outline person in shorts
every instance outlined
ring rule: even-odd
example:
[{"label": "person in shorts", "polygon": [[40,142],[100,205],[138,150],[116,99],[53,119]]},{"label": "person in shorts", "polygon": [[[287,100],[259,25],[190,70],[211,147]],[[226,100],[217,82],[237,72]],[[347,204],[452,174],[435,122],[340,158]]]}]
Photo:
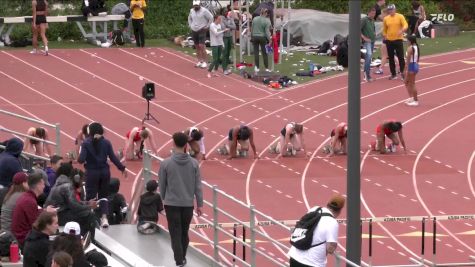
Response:
[{"label": "person in shorts", "polygon": [[190,11],[188,18],[188,24],[192,31],[192,38],[196,49],[198,62],[195,67],[203,68],[207,68],[207,56],[205,47],[206,35],[213,20],[213,16],[208,9],[205,8],[200,5],[200,0],[193,0],[193,7]]},{"label": "person in shorts", "polygon": [[[397,147],[400,143],[402,145],[405,151],[407,150],[404,138],[403,137],[402,123],[398,121],[394,120],[387,120],[382,123],[378,125],[376,131],[376,135],[377,139],[374,146],[374,150],[378,151],[382,154],[389,152],[395,152]],[[393,142],[386,149],[385,140],[386,136]]]},{"label": "person in shorts", "polygon": [[416,36],[412,35],[407,38],[408,43],[408,47],[406,53],[406,62],[408,62],[408,66],[405,71],[406,72],[405,79],[405,85],[407,89],[410,98],[406,101],[406,105],[411,106],[418,106],[419,104],[418,98],[418,94],[415,83],[416,76],[419,70],[419,66],[420,50],[417,41]]},{"label": "person in shorts", "polygon": [[348,127],[346,123],[342,122],[337,125],[335,129],[332,130],[330,135],[331,139],[329,149],[329,156],[332,156],[338,153],[339,154],[346,154],[347,152],[347,133]]},{"label": "person in shorts", "polygon": [[258,156],[254,142],[253,130],[248,126],[244,125],[240,125],[230,129],[228,135],[228,144],[226,144],[222,147],[217,150],[221,154],[228,155],[229,160],[238,156],[243,157],[247,156],[248,151],[250,146],[252,147],[254,154],[254,158],[257,160]]},{"label": "person in shorts", "polygon": [[40,33],[45,49],[44,52],[45,55],[48,55],[48,40],[46,36],[46,31],[48,27],[47,20],[46,22],[46,17],[48,13],[48,4],[47,0],[32,0],[32,10],[33,12],[32,16],[33,20],[32,24],[33,40],[32,38],[33,50],[30,52],[35,55],[38,51],[38,33]]}]

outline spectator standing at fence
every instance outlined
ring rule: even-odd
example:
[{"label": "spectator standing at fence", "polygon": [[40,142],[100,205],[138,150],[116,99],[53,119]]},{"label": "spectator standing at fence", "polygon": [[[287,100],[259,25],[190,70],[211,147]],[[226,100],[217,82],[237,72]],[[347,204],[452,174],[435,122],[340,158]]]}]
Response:
[{"label": "spectator standing at fence", "polygon": [[49,136],[48,132],[45,128],[41,127],[32,127],[28,129],[26,134],[29,136],[34,137],[38,139],[41,139],[43,141],[32,139],[28,137],[25,138],[25,146],[24,150],[27,152],[30,152],[40,156],[48,156],[52,155],[50,145],[45,143],[44,141],[49,141]]},{"label": "spectator standing at fence", "polygon": [[[327,203],[326,207],[322,207],[322,212],[330,216],[322,216],[313,233],[312,244],[321,244],[313,247],[307,250],[300,250],[293,246],[291,248],[288,254],[290,257],[290,267],[325,267],[327,263],[327,254],[333,254],[337,247],[338,239],[338,231],[339,227],[336,218],[340,215],[345,203],[345,198],[340,195],[335,195]],[[312,207],[309,212],[314,211],[319,207]]]},{"label": "spectator standing at fence", "polygon": [[365,57],[364,68],[363,72],[365,81],[370,82],[374,79],[371,78],[371,66],[372,56],[374,48],[374,45],[376,37],[374,18],[376,11],[374,7],[371,7],[368,12],[366,17],[361,20],[361,37],[363,40],[363,46],[366,51]]},{"label": "spectator standing at fence", "polygon": [[177,266],[185,266],[186,262],[186,255],[189,242],[188,232],[191,220],[193,216],[194,200],[196,197],[196,211],[198,216],[201,216],[203,203],[203,197],[200,170],[198,161],[194,159],[185,152],[188,136],[182,132],[178,132],[173,135],[174,147],[174,152],[171,157],[167,158],[161,163],[159,171],[159,182],[160,194],[163,199],[170,233],[172,249],[174,253],[174,259]]},{"label": "spectator standing at fence", "polygon": [[147,6],[146,1],[144,0],[131,0],[130,5],[130,9],[132,13],[132,21],[134,32],[137,47],[141,47],[143,48],[145,44],[144,27],[144,18],[145,14],[144,12]]},{"label": "spectator standing at fence", "polygon": [[37,53],[38,49],[38,34],[40,34],[44,45],[44,51],[45,55],[48,55],[48,40],[46,36],[46,30],[48,26],[46,19],[46,17],[48,14],[48,4],[47,0],[32,0],[32,17],[33,21],[32,24],[33,40],[32,38],[33,49],[31,53]]},{"label": "spectator standing at fence", "polygon": [[212,63],[209,65],[207,77],[210,78],[213,76],[217,77],[220,76],[216,73],[219,67],[220,63],[222,64],[223,72],[225,71],[224,65],[224,61],[221,56],[222,54],[224,44],[223,39],[223,33],[229,31],[229,29],[223,29],[221,22],[222,16],[215,14],[213,23],[210,26],[209,33],[210,31],[210,43],[212,51]]},{"label": "spectator standing at fence", "polygon": [[408,93],[410,98],[406,101],[406,105],[411,106],[418,106],[419,104],[418,97],[418,93],[416,88],[415,79],[416,81],[416,76],[419,70],[419,64],[420,50],[418,45],[417,40],[415,35],[412,35],[407,38],[409,46],[406,53],[406,60],[408,63],[408,68],[406,68],[405,83]]},{"label": "spectator standing at fence", "polygon": [[230,58],[231,50],[233,46],[233,36],[234,32],[232,31],[236,30],[236,24],[235,24],[232,11],[227,11],[225,15],[225,16],[222,17],[222,22],[221,24],[223,29],[228,29],[228,31],[224,32],[223,39],[224,44],[223,59],[222,57],[224,73],[226,76],[232,72],[228,69],[228,66],[230,62]]},{"label": "spectator standing at fence", "polygon": [[206,38],[206,34],[210,26],[213,21],[213,15],[205,8],[200,5],[200,0],[193,0],[193,7],[190,11],[188,18],[188,24],[192,31],[192,38],[196,49],[198,62],[195,67],[203,68],[207,68],[207,57],[205,44]]},{"label": "spectator standing at fence", "polygon": [[387,49],[388,51],[389,63],[391,74],[390,80],[393,80],[397,78],[396,73],[396,68],[394,56],[397,55],[399,63],[399,67],[402,79],[404,80],[405,61],[404,56],[403,36],[404,32],[408,29],[408,25],[403,15],[396,13],[396,7],[394,4],[390,4],[387,8],[388,14],[383,21],[383,35],[386,42]]},{"label": "spectator standing at fence", "polygon": [[109,226],[107,215],[109,211],[107,197],[108,197],[110,177],[111,177],[109,165],[107,161],[109,158],[122,173],[126,178],[126,168],[119,160],[116,156],[109,140],[105,139],[103,135],[104,133],[103,127],[100,123],[94,122],[88,125],[88,138],[82,143],[81,152],[79,156],[78,162],[85,165],[86,174],[86,200],[98,199],[101,213],[101,226],[105,228]]},{"label": "spectator standing at fence", "polygon": [[268,57],[266,49],[266,45],[270,43],[271,39],[270,26],[271,28],[271,22],[268,17],[269,13],[268,9],[262,8],[260,14],[260,16],[254,17],[252,21],[251,42],[253,43],[253,47],[255,66],[255,73],[259,73],[259,47],[263,56],[264,65],[266,69],[266,72],[271,72],[268,68],[269,63],[268,62]]},{"label": "spectator standing at fence", "polygon": [[23,172],[17,172],[13,178],[13,182],[5,196],[2,203],[1,210],[0,220],[1,230],[11,232],[11,224],[13,215],[13,211],[14,211],[17,204],[17,201],[20,196],[29,189],[27,181],[27,174]]},{"label": "spectator standing at fence", "polygon": [[[38,217],[42,210],[38,208],[37,198],[44,192],[45,182],[41,174],[42,173],[33,173],[28,175],[28,184],[29,190],[21,194],[22,195],[18,198],[16,206],[13,212],[11,228],[13,234],[17,240],[21,248],[23,247],[24,241],[29,231],[31,231],[33,224]],[[47,206],[45,210],[48,212],[56,212],[56,209],[52,206]]]},{"label": "spectator standing at fence", "polygon": [[15,137],[8,140],[5,147],[6,147],[4,152],[0,153],[0,186],[6,188],[10,186],[13,178],[16,173],[23,171],[19,158],[23,150],[23,141],[20,139]]},{"label": "spectator standing at fence", "polygon": [[44,211],[40,213],[40,214],[34,223],[32,229],[29,233],[26,238],[24,247],[23,252],[23,267],[45,267],[47,257],[51,243],[49,237],[57,233],[58,227],[58,218],[56,214]]}]

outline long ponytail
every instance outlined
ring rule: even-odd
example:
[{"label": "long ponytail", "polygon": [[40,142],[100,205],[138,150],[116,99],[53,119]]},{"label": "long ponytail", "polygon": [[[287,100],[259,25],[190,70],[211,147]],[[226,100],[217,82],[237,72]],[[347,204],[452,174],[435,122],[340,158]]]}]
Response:
[{"label": "long ponytail", "polygon": [[[421,52],[420,54],[420,51],[419,46],[417,42],[417,39],[415,35],[412,35],[407,38],[411,45],[416,45],[418,54],[417,62],[419,62]],[[412,55],[414,59],[414,52],[413,50],[413,55]]]},{"label": "long ponytail", "polygon": [[103,127],[100,123],[96,122],[92,122],[94,123],[89,124],[88,129],[88,136],[92,138],[92,142],[94,149],[97,154],[100,151],[99,140],[104,137],[103,136],[104,132]]}]

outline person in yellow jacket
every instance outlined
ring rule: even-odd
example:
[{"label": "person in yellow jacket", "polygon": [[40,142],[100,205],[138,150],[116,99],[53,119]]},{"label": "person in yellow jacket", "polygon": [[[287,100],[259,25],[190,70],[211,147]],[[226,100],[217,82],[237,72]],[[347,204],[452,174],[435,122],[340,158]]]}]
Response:
[{"label": "person in yellow jacket", "polygon": [[144,29],[144,10],[146,9],[147,5],[145,0],[131,0],[130,3],[130,9],[132,13],[132,22],[136,43],[137,47],[144,47],[145,42]]},{"label": "person in yellow jacket", "polygon": [[383,24],[383,35],[385,43],[386,43],[389,60],[389,63],[391,74],[390,80],[396,79],[396,69],[394,57],[396,53],[398,58],[401,76],[402,80],[404,80],[405,61],[404,56],[403,36],[404,32],[408,29],[408,25],[403,15],[396,13],[396,8],[394,4],[391,4],[387,6],[388,15],[384,17]]}]

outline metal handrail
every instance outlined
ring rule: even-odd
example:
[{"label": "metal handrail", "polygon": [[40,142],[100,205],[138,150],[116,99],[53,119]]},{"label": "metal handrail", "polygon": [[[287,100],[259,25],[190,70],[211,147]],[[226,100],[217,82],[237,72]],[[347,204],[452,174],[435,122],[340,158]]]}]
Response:
[{"label": "metal handrail", "polygon": [[55,130],[55,142],[53,142],[41,139],[31,136],[16,132],[2,127],[1,130],[31,139],[53,145],[55,146],[55,152],[58,156],[59,155],[61,154],[60,135],[61,135],[60,124],[58,123],[54,124],[48,123],[44,121],[35,119],[11,112],[4,110],[0,109],[0,113],[17,118],[36,123],[56,129]]},{"label": "metal handrail", "polygon": [[[27,152],[23,151],[22,150],[21,155],[31,158],[47,161],[51,160],[50,159],[46,157],[41,156]],[[0,148],[5,149],[6,149],[6,147],[2,145],[0,145]]]},{"label": "metal handrail", "polygon": [[0,127],[0,131],[6,132],[9,133],[23,137],[33,140],[46,143],[47,144],[55,145],[57,144],[51,141],[47,140],[46,140],[33,136],[21,133],[16,131],[10,130],[4,127]]}]

